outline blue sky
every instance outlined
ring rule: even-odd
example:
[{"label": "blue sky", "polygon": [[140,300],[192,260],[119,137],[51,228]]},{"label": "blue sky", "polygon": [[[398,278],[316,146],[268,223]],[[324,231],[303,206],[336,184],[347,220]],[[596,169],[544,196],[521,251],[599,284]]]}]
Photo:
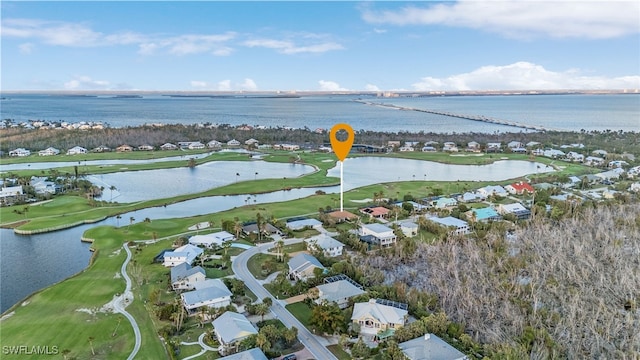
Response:
[{"label": "blue sky", "polygon": [[1,90],[62,90],[303,91],[337,91],[344,90],[407,91],[546,89],[640,89],[640,2],[636,1],[504,1],[391,2],[302,1],[220,2],[126,2],[29,2],[1,1]]}]

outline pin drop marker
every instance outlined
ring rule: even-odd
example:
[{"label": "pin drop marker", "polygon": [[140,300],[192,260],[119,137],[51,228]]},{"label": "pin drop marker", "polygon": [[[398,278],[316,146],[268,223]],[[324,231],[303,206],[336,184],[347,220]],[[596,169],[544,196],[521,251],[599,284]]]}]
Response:
[{"label": "pin drop marker", "polygon": [[[354,140],[354,132],[351,126],[345,123],[341,123],[333,126],[330,132],[330,140],[332,148],[338,159],[339,159],[342,163],[349,153],[352,147]],[[342,129],[347,135],[346,139],[338,139],[337,135]]]}]

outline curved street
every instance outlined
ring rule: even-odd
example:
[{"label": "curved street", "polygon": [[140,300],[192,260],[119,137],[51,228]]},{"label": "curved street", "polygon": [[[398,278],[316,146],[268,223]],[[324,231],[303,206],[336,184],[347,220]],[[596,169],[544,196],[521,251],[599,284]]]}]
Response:
[{"label": "curved street", "polygon": [[[311,353],[316,359],[337,359],[311,332],[282,305],[283,303],[270,294],[253,276],[248,269],[247,264],[250,257],[260,252],[266,252],[266,250],[274,246],[275,242],[261,244],[244,251],[235,258],[232,263],[232,267],[233,271],[238,278],[243,281],[248,288],[260,299],[267,297],[271,298],[273,302],[271,309],[276,318],[280,320],[288,328],[295,326],[298,330],[298,337],[300,341]],[[302,241],[302,239],[291,239],[284,241],[285,245],[293,244]]]},{"label": "curved street", "polygon": [[135,339],[134,347],[127,359],[132,360],[137,354],[141,345],[141,333],[138,325],[134,317],[125,310],[126,306],[133,301],[134,297],[131,291],[131,280],[127,273],[126,268],[131,258],[131,253],[126,242],[123,247],[127,254],[127,256],[121,268],[122,275],[126,283],[126,287],[124,293],[117,297],[114,302],[114,311],[123,314],[130,322],[134,331]]}]

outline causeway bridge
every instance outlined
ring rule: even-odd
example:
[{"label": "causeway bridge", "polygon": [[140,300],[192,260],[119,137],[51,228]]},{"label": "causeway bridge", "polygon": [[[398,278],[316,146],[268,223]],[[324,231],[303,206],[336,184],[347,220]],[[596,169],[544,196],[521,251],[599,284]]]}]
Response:
[{"label": "causeway bridge", "polygon": [[526,124],[514,121],[505,120],[479,115],[460,114],[451,112],[436,110],[406,107],[390,104],[378,103],[360,100],[354,100],[367,105],[385,107],[400,110],[421,112],[450,117],[496,124],[543,132],[550,131],[562,131],[560,130],[538,125]]}]

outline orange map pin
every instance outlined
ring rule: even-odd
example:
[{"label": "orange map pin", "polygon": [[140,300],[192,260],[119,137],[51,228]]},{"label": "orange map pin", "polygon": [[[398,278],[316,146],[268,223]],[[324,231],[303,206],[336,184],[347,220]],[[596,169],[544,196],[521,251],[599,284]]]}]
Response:
[{"label": "orange map pin", "polygon": [[[341,123],[333,126],[330,132],[330,140],[332,148],[338,159],[339,159],[342,163],[349,153],[351,149],[354,142],[354,132],[351,126],[345,123]],[[347,135],[347,139],[338,139],[337,135],[341,130],[345,131]]]}]

